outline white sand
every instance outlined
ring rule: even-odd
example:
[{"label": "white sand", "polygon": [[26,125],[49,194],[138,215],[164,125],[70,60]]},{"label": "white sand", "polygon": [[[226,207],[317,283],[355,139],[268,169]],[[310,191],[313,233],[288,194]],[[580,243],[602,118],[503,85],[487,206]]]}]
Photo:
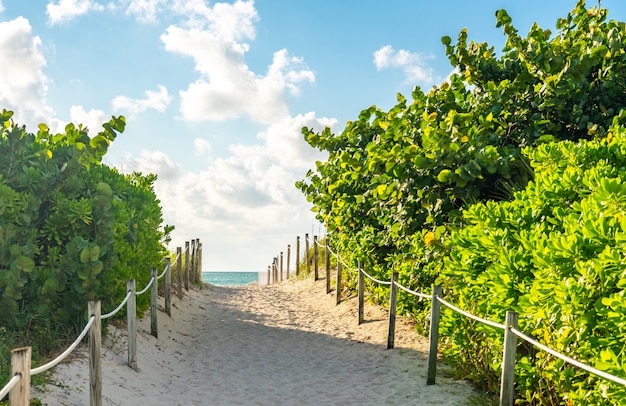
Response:
[{"label": "white sand", "polygon": [[[426,386],[427,340],[415,333],[409,324],[399,319],[397,323],[395,349],[387,351],[387,314],[380,308],[366,303],[366,323],[357,325],[356,297],[335,306],[334,294],[326,294],[324,281],[290,281],[270,286],[222,287],[208,286],[201,290],[190,290],[181,301],[173,297],[172,318],[159,311],[159,340],[151,336],[149,316],[138,322],[138,372],[126,366],[126,335],[124,330],[111,329],[103,353],[103,405],[437,405],[466,405],[473,393],[468,384],[438,375],[436,385]],[[58,384],[35,390],[31,397],[40,398],[44,405],[89,405],[89,368],[84,353],[55,368],[52,380]]]}]

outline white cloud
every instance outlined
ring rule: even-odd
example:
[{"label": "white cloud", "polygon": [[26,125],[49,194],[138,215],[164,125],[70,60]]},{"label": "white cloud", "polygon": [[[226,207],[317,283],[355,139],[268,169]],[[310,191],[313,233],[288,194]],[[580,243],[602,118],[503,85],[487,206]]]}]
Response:
[{"label": "white cloud", "polygon": [[414,82],[431,84],[435,79],[433,69],[427,66],[426,60],[434,58],[430,56],[405,50],[394,50],[392,46],[387,45],[374,52],[374,62],[377,69],[380,70],[387,68],[399,68],[403,70],[408,82]]},{"label": "white cloud", "polygon": [[0,2],[0,13],[4,12],[5,10],[5,9],[1,1]]},{"label": "white cloud", "polygon": [[49,2],[46,9],[49,19],[49,23],[53,25],[69,21],[77,17],[85,14],[91,11],[100,11],[104,10],[104,7],[96,2],[91,0],[59,0],[58,3]]},{"label": "white cloud", "polygon": [[172,161],[165,153],[158,151],[154,151],[142,150],[139,157],[133,159],[116,166],[123,172],[128,173],[135,171],[138,171],[144,174],[154,174],[166,184],[170,181],[177,182],[178,178],[183,180],[185,173],[179,164]]},{"label": "white cloud", "polygon": [[89,111],[85,111],[83,106],[72,105],[70,109],[70,118],[72,123],[85,125],[89,130],[89,135],[92,137],[96,135],[103,130],[102,124],[109,121],[110,117],[101,110],[90,109]]},{"label": "white cloud", "polygon": [[157,20],[157,16],[159,13],[168,2],[167,0],[127,0],[128,6],[125,12],[129,15],[134,15],[141,22],[145,22],[149,23]]},{"label": "white cloud", "polygon": [[[301,133],[301,128],[305,126],[320,131],[326,126],[335,126],[337,121],[325,118],[317,118],[313,112],[277,122],[258,135],[261,145],[230,145],[228,156],[210,161],[206,169],[199,172],[184,171],[163,153],[143,151],[140,157],[128,160],[117,167],[123,172],[137,171],[156,173],[158,178],[154,188],[162,203],[165,222],[177,226],[173,236],[173,244],[178,247],[184,239],[200,237],[205,244],[206,252],[217,252],[242,253],[227,257],[217,254],[205,268],[210,269],[229,267],[238,269],[251,263],[263,265],[274,252],[277,242],[284,243],[295,237],[290,234],[295,227],[305,231],[310,229],[315,220],[310,210],[310,205],[294,185],[297,180],[303,179],[307,169],[313,168],[316,160],[323,160],[327,156],[308,146]],[[206,140],[196,139],[193,147],[206,151],[210,146]],[[223,236],[236,236],[237,241],[232,241]],[[250,245],[241,247],[248,239]]]},{"label": "white cloud", "polygon": [[124,111],[131,115],[143,112],[149,109],[153,109],[163,113],[170,103],[172,98],[168,93],[167,89],[163,85],[158,85],[158,91],[146,91],[146,98],[142,99],[134,99],[124,96],[116,96],[112,102],[113,108],[116,111]]},{"label": "white cloud", "polygon": [[317,150],[313,148],[305,141],[301,131],[302,127],[313,128],[320,132],[325,127],[333,128],[338,124],[336,119],[320,118],[316,118],[314,111],[302,115],[298,115],[293,118],[289,118],[275,123],[259,134],[259,138],[264,140],[266,148],[270,154],[279,158],[282,165],[293,169],[298,173],[303,175],[305,171],[313,167],[316,160],[327,158]]},{"label": "white cloud", "polygon": [[210,154],[212,151],[212,147],[209,141],[200,138],[196,138],[195,140],[194,138],[194,149],[197,155]]},{"label": "white cloud", "polygon": [[259,19],[252,2],[237,1],[233,4],[218,3],[212,8],[201,7],[196,1],[184,7],[181,2],[178,11],[191,10],[191,16],[184,27],[171,25],[161,37],[166,49],[170,52],[192,57],[200,77],[180,93],[182,117],[187,120],[196,121],[204,120],[221,121],[246,115],[256,122],[267,123],[288,117],[288,109],[285,99],[285,90],[297,96],[301,82],[313,83],[315,79],[313,72],[308,69],[300,58],[291,57],[285,49],[276,52],[265,76],[257,74],[249,69],[243,58],[251,46],[244,41],[253,40],[256,34],[253,24]]},{"label": "white cloud", "polygon": [[46,62],[41,49],[41,39],[37,36],[33,36],[29,21],[22,17],[18,17],[14,20],[0,23],[0,61],[19,61],[19,63],[0,63],[0,107],[15,111],[15,120],[30,127],[42,122],[50,122],[54,112],[52,108],[44,101],[48,88],[48,79],[43,72]]}]

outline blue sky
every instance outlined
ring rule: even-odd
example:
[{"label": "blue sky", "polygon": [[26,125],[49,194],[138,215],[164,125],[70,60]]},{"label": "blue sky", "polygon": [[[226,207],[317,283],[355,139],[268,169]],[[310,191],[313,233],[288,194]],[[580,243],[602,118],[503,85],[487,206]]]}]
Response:
[{"label": "blue sky", "polygon": [[[439,39],[446,34],[454,39],[465,26],[472,41],[487,42],[500,50],[505,40],[500,29],[495,28],[495,10],[506,8],[522,36],[535,21],[553,31],[557,17],[565,17],[577,1],[498,0],[486,1],[441,0],[437,1],[398,0],[386,2],[342,0],[272,0],[211,2],[203,0],[0,0],[0,107],[15,111],[17,121],[33,132],[41,121],[60,131],[67,122],[84,123],[95,134],[113,114],[127,117],[127,129],[113,144],[104,162],[125,172],[137,171],[156,173],[159,178],[155,187],[163,207],[165,222],[177,226],[170,249],[196,237],[203,242],[205,270],[264,271],[278,253],[294,242],[296,235],[320,232],[308,203],[293,185],[323,156],[303,142],[300,130],[304,125],[320,130],[327,125],[340,133],[347,120],[355,119],[360,111],[374,104],[386,110],[394,104],[398,91],[409,98],[415,84],[427,89],[442,82],[452,70]],[[609,18],[626,21],[626,1],[602,0],[602,5],[609,9]],[[599,2],[587,1],[588,8]]]}]

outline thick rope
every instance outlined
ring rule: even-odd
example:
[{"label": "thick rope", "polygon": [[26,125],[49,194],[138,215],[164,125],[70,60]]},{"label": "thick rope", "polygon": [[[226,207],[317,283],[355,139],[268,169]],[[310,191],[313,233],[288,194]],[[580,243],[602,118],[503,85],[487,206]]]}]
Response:
[{"label": "thick rope", "polygon": [[430,299],[432,299],[432,295],[430,295],[414,291],[407,288],[395,282],[395,285],[408,293],[412,294],[421,298]]},{"label": "thick rope", "polygon": [[136,295],[140,295],[146,292],[151,286],[155,279],[156,278],[152,277],[149,282],[147,286],[142,290],[136,293]]},{"label": "thick rope", "polygon": [[157,279],[161,279],[170,268],[171,264],[169,264],[165,266],[164,270],[161,275],[157,276]]},{"label": "thick rope", "polygon": [[52,368],[62,361],[66,357],[71,353],[85,336],[94,322],[96,317],[93,314],[89,319],[86,325],[76,340],[61,354],[56,358],[50,362],[46,364],[36,368],[30,370],[30,375],[35,375],[48,370]]},{"label": "thick rope", "polygon": [[111,317],[121,310],[123,307],[127,302],[131,295],[131,290],[127,291],[127,292],[126,296],[117,308],[111,312],[101,316],[101,319],[107,319]]},{"label": "thick rope", "polygon": [[504,330],[505,328],[504,324],[500,324],[492,321],[481,318],[470,313],[464,311],[453,305],[441,298],[442,297],[436,296],[437,300],[444,305],[449,308],[469,318],[490,326],[500,329]]},{"label": "thick rope", "polygon": [[363,274],[373,281],[384,285],[390,285],[393,283],[390,281],[385,281],[379,280],[374,278],[365,271],[363,269],[359,270],[364,273]]},{"label": "thick rope", "polygon": [[510,328],[510,331],[518,337],[546,352],[572,365],[616,383],[626,386],[626,379],[620,378],[603,371],[597,369],[582,363],[574,359],[559,353],[556,351],[538,342],[525,334],[514,328]]},{"label": "thick rope", "polygon": [[22,377],[21,374],[15,374],[11,379],[0,391],[0,400],[4,398],[19,381]]}]

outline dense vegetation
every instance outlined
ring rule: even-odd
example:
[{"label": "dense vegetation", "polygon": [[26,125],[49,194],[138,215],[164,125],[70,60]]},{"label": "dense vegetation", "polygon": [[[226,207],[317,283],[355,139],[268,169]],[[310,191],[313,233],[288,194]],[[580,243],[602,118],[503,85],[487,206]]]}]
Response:
[{"label": "dense vegetation", "polygon": [[[8,337],[20,336],[20,345],[33,344],[35,351],[44,352],[54,345],[55,339],[74,335],[85,325],[85,310],[89,300],[101,299],[104,312],[112,310],[126,296],[126,279],[136,279],[139,287],[144,286],[149,280],[151,267],[159,267],[165,251],[162,243],[173,227],[162,227],[161,207],[152,186],[157,176],[137,173],[124,175],[101,163],[102,159],[115,136],[125,129],[124,117],[113,117],[99,134],[90,137],[86,128],[68,123],[63,134],[51,134],[47,126],[41,123],[36,134],[27,132],[25,128],[13,122],[11,112],[5,110],[0,115],[0,249],[0,343]],[[137,304],[140,309],[145,307],[147,298],[140,297]],[[9,354],[2,354],[1,375],[6,376],[4,357]]]},{"label": "dense vegetation", "polygon": [[[586,7],[581,0],[567,16],[557,21],[555,34],[534,24],[525,38],[521,38],[504,9],[496,13],[497,26],[503,29],[507,42],[499,55],[488,44],[469,42],[467,32],[462,30],[455,45],[448,36],[442,39],[449,60],[457,72],[446,82],[425,92],[416,87],[410,101],[399,94],[398,103],[387,112],[373,106],[365,110],[339,134],[302,129],[306,140],[314,147],[328,152],[328,161],[318,163],[298,185],[328,229],[331,240],[353,264],[360,260],[378,277],[389,279],[393,270],[400,272],[400,284],[428,292],[434,282],[444,285],[446,297],[478,315],[501,322],[507,309],[519,311],[521,328],[557,350],[623,377],[624,367],[620,359],[626,349],[624,309],[624,257],[626,194],[626,131],[622,125],[626,119],[626,24],[607,19],[607,9]],[[625,389],[566,366],[560,361],[522,344],[516,371],[518,397],[531,404],[620,404],[626,401]],[[458,370],[496,392],[500,371],[502,334],[446,313],[442,319],[448,343],[445,354]],[[427,304],[401,294],[399,307],[424,325]],[[376,288],[376,296],[384,298],[386,289]]]}]

